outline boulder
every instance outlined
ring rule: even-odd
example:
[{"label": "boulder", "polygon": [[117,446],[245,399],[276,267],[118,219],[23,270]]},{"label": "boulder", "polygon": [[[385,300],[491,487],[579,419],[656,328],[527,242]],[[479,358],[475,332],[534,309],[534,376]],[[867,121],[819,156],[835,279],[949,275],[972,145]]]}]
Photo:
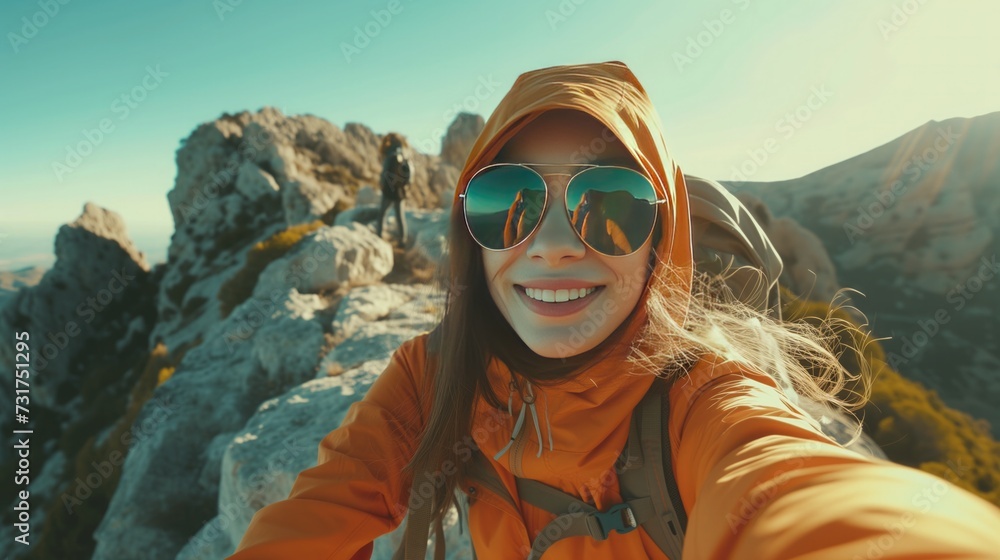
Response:
[{"label": "boulder", "polygon": [[[216,516],[206,523],[179,553],[178,558],[219,558],[233,553],[257,509],[287,497],[299,472],[315,466],[319,442],[342,421],[351,404],[361,399],[379,374],[384,371],[392,354],[403,342],[430,330],[436,322],[435,310],[442,305],[442,298],[425,286],[374,285],[354,288],[343,299],[333,320],[332,331],[339,342],[323,360],[315,378],[263,402],[243,429],[228,435],[230,443],[222,454]],[[457,515],[452,515],[445,527],[449,558],[469,557],[468,535],[458,535]],[[373,559],[390,559],[401,538],[401,529],[377,539]]]},{"label": "boulder", "polygon": [[293,287],[304,293],[316,293],[326,290],[336,290],[344,285],[363,285],[378,282],[393,269],[393,254],[391,245],[376,236],[365,226],[355,223],[347,226],[329,226],[320,228],[303,239],[293,251],[269,264],[260,275],[254,291],[255,295],[264,295],[287,290]]}]

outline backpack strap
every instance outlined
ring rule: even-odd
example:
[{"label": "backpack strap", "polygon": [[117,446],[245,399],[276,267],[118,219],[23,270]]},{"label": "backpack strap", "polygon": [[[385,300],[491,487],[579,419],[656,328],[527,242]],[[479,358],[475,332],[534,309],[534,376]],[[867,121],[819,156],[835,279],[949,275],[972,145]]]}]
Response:
[{"label": "backpack strap", "polygon": [[[409,509],[402,541],[393,556],[393,560],[424,560],[427,547],[427,542],[431,521],[431,500],[423,500],[419,507]],[[482,453],[476,450],[466,476],[509,503],[513,508],[518,509],[516,502],[506,489],[495,470]],[[445,541],[442,522],[439,518],[433,525],[435,534],[435,560],[445,560]],[[472,558],[475,560],[476,556],[473,548]],[[418,487],[414,483],[412,492]],[[458,511],[461,522],[462,511]]]},{"label": "backpack strap", "polygon": [[655,509],[649,497],[638,498],[614,505],[602,513],[593,506],[555,488],[534,480],[520,478],[517,480],[519,492],[529,503],[541,509],[552,512],[568,512],[559,515],[544,527],[532,544],[532,548],[527,560],[538,560],[551,545],[564,538],[576,536],[589,536],[597,540],[606,540],[612,531],[628,533],[653,517]]},{"label": "backpack strap", "polygon": [[[410,508],[408,512],[402,541],[393,556],[393,560],[424,560],[426,555],[427,543],[432,514],[432,504],[430,499],[424,499],[418,508]],[[434,524],[435,542],[434,560],[445,560],[445,539],[442,522],[439,518]],[[416,484],[412,487],[416,489]]]},{"label": "backpack strap", "polygon": [[634,412],[627,447],[629,458],[619,476],[619,484],[622,497],[647,496],[654,509],[654,513],[642,526],[659,548],[673,560],[682,558],[683,543],[687,522],[687,517],[674,476],[668,427],[669,417],[669,385],[659,377]]}]

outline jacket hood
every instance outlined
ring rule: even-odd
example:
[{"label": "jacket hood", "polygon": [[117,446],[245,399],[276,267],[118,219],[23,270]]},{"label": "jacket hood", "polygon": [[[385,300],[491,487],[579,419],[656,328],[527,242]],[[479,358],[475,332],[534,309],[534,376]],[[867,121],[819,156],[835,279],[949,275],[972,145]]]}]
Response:
[{"label": "jacket hood", "polygon": [[[649,289],[669,290],[671,297],[690,298],[693,268],[690,207],[684,175],[667,151],[662,133],[661,122],[645,90],[633,73],[622,61],[556,66],[529,71],[520,75],[489,118],[473,146],[461,172],[453,199],[452,212],[462,213],[460,194],[476,171],[491,162],[507,141],[526,125],[546,111],[554,109],[573,109],[587,113],[601,122],[620,140],[651,179],[658,194],[670,202],[658,206],[661,228],[660,241],[655,251],[659,259],[651,278],[655,278],[658,272],[668,272],[666,285],[655,286],[649,281],[640,298],[623,340],[632,340],[645,322]],[[674,316],[676,324],[684,324],[685,316]],[[657,270],[665,264],[669,271]]]},{"label": "jacket hood", "polygon": [[[508,140],[542,113],[555,109],[581,110],[603,123],[624,145],[652,181],[659,196],[670,202],[658,206],[662,234],[655,251],[659,258],[634,312],[627,321],[623,340],[632,341],[647,321],[646,304],[650,290],[668,290],[671,297],[689,298],[693,273],[691,227],[688,196],[683,173],[668,153],[663,139],[660,120],[642,85],[624,62],[609,62],[548,67],[521,74],[493,112],[473,146],[461,172],[454,197],[452,212],[462,212],[460,195],[475,172],[492,161]],[[483,451],[507,471],[539,479],[547,479],[566,490],[591,493],[599,502],[612,498],[617,489],[594,485],[595,475],[613,463],[626,439],[632,410],[649,388],[655,377],[629,375],[622,363],[632,345],[611,349],[604,359],[553,389],[536,388],[529,403],[531,422],[525,419],[522,395],[511,392],[511,415],[521,417],[516,423],[510,418],[503,429],[495,422],[489,423],[493,429],[481,422],[491,414],[481,399],[475,417],[481,428],[477,442]],[[498,394],[507,394],[514,375],[499,358],[490,360],[489,376]],[[685,317],[676,316],[674,320],[683,326]],[[579,475],[566,478],[568,471]],[[561,472],[564,478],[552,477]]]}]

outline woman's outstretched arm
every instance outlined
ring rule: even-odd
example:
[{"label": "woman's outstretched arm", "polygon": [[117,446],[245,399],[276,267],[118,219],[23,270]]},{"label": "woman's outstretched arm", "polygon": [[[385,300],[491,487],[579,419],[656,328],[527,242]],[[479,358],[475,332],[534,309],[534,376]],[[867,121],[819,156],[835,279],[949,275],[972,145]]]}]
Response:
[{"label": "woman's outstretched arm", "polygon": [[230,560],[317,559],[370,558],[375,538],[397,527],[402,522],[411,481],[400,473],[412,456],[426,417],[418,389],[423,376],[425,334],[405,342],[393,355],[386,369],[373,384],[363,399],[351,406],[341,425],[323,438],[319,445],[317,465],[300,472],[287,499],[265,506],[256,513]]},{"label": "woman's outstretched arm", "polygon": [[[701,362],[688,377],[676,383],[671,393],[671,436],[675,451],[676,476],[690,517],[685,542],[684,559],[857,559],[1000,558],[1000,510],[986,501],[938,477],[911,468],[848,451],[820,432],[818,425],[786,399],[770,376],[741,369],[731,362],[713,368],[709,362]],[[957,471],[970,465],[951,465]]]}]

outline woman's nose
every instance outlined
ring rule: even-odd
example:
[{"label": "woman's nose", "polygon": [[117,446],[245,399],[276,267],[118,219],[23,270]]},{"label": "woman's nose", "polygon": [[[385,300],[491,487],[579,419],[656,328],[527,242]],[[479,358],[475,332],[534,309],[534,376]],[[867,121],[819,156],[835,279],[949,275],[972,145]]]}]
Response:
[{"label": "woman's nose", "polygon": [[545,259],[551,265],[555,265],[564,258],[581,258],[586,252],[586,247],[575,232],[567,214],[564,195],[564,191],[568,178],[564,175],[546,175],[545,178],[548,184],[548,194],[549,198],[547,207],[536,230],[528,241],[526,253],[528,257],[537,257]]}]

